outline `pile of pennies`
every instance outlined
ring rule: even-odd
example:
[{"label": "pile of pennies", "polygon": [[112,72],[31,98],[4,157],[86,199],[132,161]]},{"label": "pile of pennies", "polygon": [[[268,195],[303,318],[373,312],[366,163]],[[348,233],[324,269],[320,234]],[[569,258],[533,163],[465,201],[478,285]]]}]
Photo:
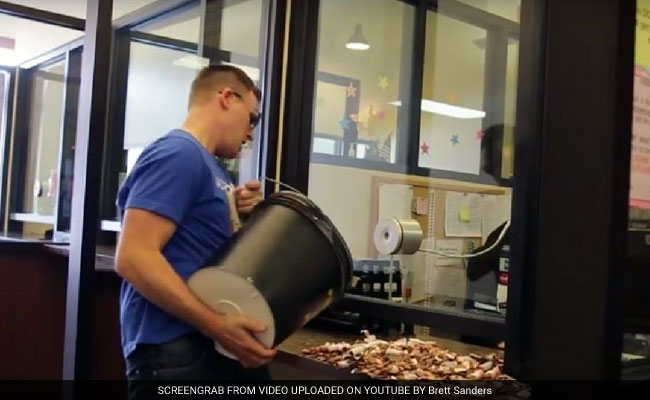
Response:
[{"label": "pile of pennies", "polygon": [[413,338],[404,338],[393,341],[380,340],[364,331],[365,339],[351,344],[346,342],[330,343],[315,347],[304,349],[303,353],[306,358],[330,364],[340,369],[346,369],[353,373],[362,373],[374,379],[401,380],[514,380],[509,376],[503,373],[503,359],[496,354],[490,354],[483,356],[471,353],[467,355],[460,355],[440,347],[433,341],[425,341]]}]

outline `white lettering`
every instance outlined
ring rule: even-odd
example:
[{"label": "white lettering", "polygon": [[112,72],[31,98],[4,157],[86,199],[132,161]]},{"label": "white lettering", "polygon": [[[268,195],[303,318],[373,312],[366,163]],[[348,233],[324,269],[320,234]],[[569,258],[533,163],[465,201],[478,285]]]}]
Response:
[{"label": "white lettering", "polygon": [[276,395],[281,394],[285,395],[288,394],[288,387],[284,386],[280,386],[278,385],[276,386],[261,386],[259,387],[260,391],[261,394],[270,395]]}]

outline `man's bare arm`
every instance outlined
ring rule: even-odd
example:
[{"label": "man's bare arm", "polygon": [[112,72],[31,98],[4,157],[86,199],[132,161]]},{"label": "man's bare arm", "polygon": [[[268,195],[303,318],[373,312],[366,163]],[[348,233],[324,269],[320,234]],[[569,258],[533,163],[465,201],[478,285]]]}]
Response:
[{"label": "man's bare arm", "polygon": [[254,339],[250,332],[259,332],[267,329],[262,324],[242,316],[218,315],[211,310],[195,296],[162,254],[162,250],[177,228],[174,222],[157,214],[141,209],[131,208],[126,211],[116,254],[116,268],[119,275],[132,284],[139,293],[165,311],[198,329],[206,335],[215,339],[239,358],[244,366],[257,366],[269,361],[277,351],[266,349]]}]

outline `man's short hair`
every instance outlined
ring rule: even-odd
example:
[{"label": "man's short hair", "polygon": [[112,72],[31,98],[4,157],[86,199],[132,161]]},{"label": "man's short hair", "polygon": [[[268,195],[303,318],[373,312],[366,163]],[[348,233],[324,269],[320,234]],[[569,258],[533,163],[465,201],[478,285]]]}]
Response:
[{"label": "man's short hair", "polygon": [[189,101],[189,106],[203,102],[213,92],[228,87],[236,91],[253,91],[258,101],[261,101],[261,92],[244,71],[231,65],[212,65],[202,69],[192,83],[190,92]]}]

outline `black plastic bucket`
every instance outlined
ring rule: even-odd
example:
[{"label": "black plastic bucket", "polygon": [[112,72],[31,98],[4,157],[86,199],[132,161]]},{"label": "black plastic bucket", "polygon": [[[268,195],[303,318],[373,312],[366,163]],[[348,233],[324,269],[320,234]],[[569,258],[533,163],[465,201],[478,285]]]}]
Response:
[{"label": "black plastic bucket", "polygon": [[295,192],[282,191],[271,195],[257,206],[248,220],[236,234],[232,241],[216,264],[197,271],[188,281],[190,288],[212,308],[222,312],[240,312],[266,323],[270,330],[257,337],[268,346],[276,346],[326,308],[342,297],[350,282],[352,270],[352,258],[344,240],[329,218],[306,196]]}]

